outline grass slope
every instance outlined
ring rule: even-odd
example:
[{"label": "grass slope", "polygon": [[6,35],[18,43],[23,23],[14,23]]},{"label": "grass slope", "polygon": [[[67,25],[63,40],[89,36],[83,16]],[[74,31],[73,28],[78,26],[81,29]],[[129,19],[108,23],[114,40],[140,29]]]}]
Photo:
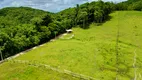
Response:
[{"label": "grass slope", "polygon": [[[142,52],[141,48],[142,44],[141,39],[142,41],[142,23],[139,21],[142,21],[142,12],[130,11],[118,11],[111,14],[112,18],[111,20],[107,22],[100,26],[95,26],[95,24],[90,25],[90,29],[73,28],[74,33],[72,34],[76,35],[72,39],[68,40],[59,39],[53,42],[47,43],[43,46],[34,50],[31,51],[26,54],[15,59],[18,60],[26,60],[38,62],[51,65],[52,66],[58,68],[62,70],[65,69],[78,73],[90,76],[100,80],[114,80],[117,74],[118,74],[118,78],[120,80],[130,80],[134,78],[134,70],[133,65],[134,59],[134,52],[136,49],[137,59],[136,57],[137,63],[136,61],[137,71],[137,79],[140,80],[142,79],[142,68],[141,70],[142,65],[142,61],[141,56],[142,58]],[[0,76],[0,80],[22,80],[20,79],[26,80],[24,79],[30,80],[30,78],[37,79],[38,76],[38,80],[46,80],[47,78],[51,79],[55,76],[57,77],[56,80],[61,80],[61,78],[69,80],[73,80],[76,79],[71,76],[66,76],[62,74],[57,73],[53,71],[48,70],[47,71],[29,66],[13,63],[15,64],[8,62],[5,63],[0,65]],[[116,38],[118,30],[119,27],[119,33],[118,54],[118,64],[116,64]],[[116,71],[118,67],[118,73]],[[48,74],[48,71],[49,71],[50,74]]]}]

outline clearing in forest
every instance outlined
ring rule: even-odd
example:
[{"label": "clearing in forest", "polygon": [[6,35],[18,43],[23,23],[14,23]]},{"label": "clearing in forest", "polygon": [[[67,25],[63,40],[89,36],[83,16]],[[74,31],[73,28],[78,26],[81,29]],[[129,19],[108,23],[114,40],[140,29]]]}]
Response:
[{"label": "clearing in forest", "polygon": [[[30,51],[25,54],[14,59],[15,60],[26,60],[37,63],[38,64],[46,64],[51,66],[60,70],[64,70],[65,69],[76,73],[81,74],[92,77],[99,80],[115,80],[117,75],[118,80],[131,80],[135,78],[133,77],[137,77],[137,80],[141,80],[142,78],[142,53],[142,48],[141,50],[142,44],[142,23],[139,21],[142,21],[142,12],[134,11],[116,11],[109,16],[113,17],[108,21],[102,25],[98,26],[95,26],[95,24],[91,24],[89,29],[73,28],[73,31],[74,37],[70,39],[59,39],[53,42],[46,43],[45,45]],[[34,67],[26,64],[14,63],[11,61],[0,64],[0,80],[29,80],[33,79],[42,80],[50,79],[55,80],[60,80],[64,79],[71,80],[80,80],[80,79],[72,76],[47,69],[46,69],[41,66],[41,68]]]}]

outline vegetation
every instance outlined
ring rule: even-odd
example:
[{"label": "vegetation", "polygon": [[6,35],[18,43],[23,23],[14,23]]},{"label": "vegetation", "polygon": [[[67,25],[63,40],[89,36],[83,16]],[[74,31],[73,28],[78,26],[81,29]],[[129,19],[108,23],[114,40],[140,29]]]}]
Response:
[{"label": "vegetation", "polygon": [[[91,24],[89,29],[82,29],[78,27],[73,29],[74,38],[68,40],[60,39],[57,40],[53,42],[46,43],[45,45],[35,49],[31,51],[26,54],[19,57],[13,60],[25,60],[32,61],[36,63],[48,64],[61,70],[65,69],[68,70],[72,71],[76,73],[82,74],[93,77],[97,79],[104,80],[114,80],[116,76],[116,50],[115,48],[116,44],[117,28],[119,25],[119,32],[118,53],[118,75],[118,79],[123,80],[127,80],[134,79],[134,68],[132,67],[133,63],[133,58],[135,49],[136,49],[137,57],[136,68],[137,66],[137,80],[141,80],[142,71],[141,67],[142,63],[141,54],[142,50],[135,45],[141,46],[142,34],[142,23],[138,22],[142,20],[142,16],[141,12],[133,11],[120,11],[113,13],[110,15],[112,18],[111,20],[99,26],[95,26],[95,24]],[[10,76],[12,75],[16,75],[17,73],[21,73],[20,76],[27,74],[22,71],[25,67],[28,67],[28,65],[24,64],[25,66],[21,65],[21,63],[18,67],[15,63],[7,62],[1,65],[0,66],[0,72],[4,75],[0,78],[9,79],[14,79],[19,78],[19,77],[19,76]],[[52,75],[54,77],[55,73],[51,71],[51,74],[45,73],[47,72],[42,72],[42,74],[49,75],[49,79]],[[40,68],[33,68],[37,71],[42,69],[45,71],[42,67]],[[20,79],[24,79],[31,80],[26,77],[20,77],[20,78]],[[34,76],[33,72],[32,74],[28,74],[29,78],[30,77]],[[138,33],[137,37],[136,35],[135,37],[134,32]],[[14,65],[16,66],[15,68],[10,68]],[[35,76],[36,74],[38,75],[38,72],[35,72]],[[63,79],[67,79],[69,78],[63,77]],[[40,80],[41,77],[37,76]],[[137,30],[135,27],[133,26],[137,26]],[[69,76],[70,79],[73,76]],[[21,72],[17,72],[20,70]],[[60,78],[58,79],[56,80],[60,80]],[[27,68],[26,71],[28,71]]]},{"label": "vegetation", "polygon": [[67,28],[71,28],[71,26],[75,26],[80,25],[80,27],[86,29],[84,28],[88,28],[88,25],[93,22],[97,23],[101,23],[107,20],[110,17],[108,16],[113,10],[114,4],[109,2],[98,1],[98,2],[87,3],[80,5],[76,4],[78,5],[74,8],[70,8],[65,10],[58,13],[56,14],[62,18],[61,21],[69,22],[67,23],[69,24],[65,25],[69,27]]},{"label": "vegetation", "polygon": [[[130,0],[123,2],[115,4],[111,2],[104,2],[100,0],[95,2],[87,3],[80,5],[77,4],[75,8],[69,8],[57,13],[53,13],[40,10],[34,9],[27,7],[11,7],[0,9],[0,61],[8,57],[16,54],[22,51],[24,51],[32,47],[45,43],[59,35],[63,33],[68,29],[72,28],[74,33],[63,36],[64,39],[61,38],[53,42],[47,43],[43,46],[28,52],[26,54],[13,60],[23,60],[34,61],[40,63],[48,64],[61,70],[67,69],[76,73],[83,74],[97,79],[106,80],[111,80],[118,79],[122,80],[141,79],[142,71],[141,67],[142,63],[141,56],[141,42],[142,38],[141,23],[142,15],[140,11],[142,10],[142,0]],[[0,65],[0,72],[4,75],[0,75],[0,79],[4,80],[11,79],[9,80],[18,79],[29,80],[34,78],[32,76],[41,75],[33,79],[37,79],[44,79],[43,76],[47,74],[44,67],[38,68],[24,64],[15,63],[9,62]],[[52,80],[52,76],[56,76],[54,79],[58,80],[63,79],[72,79],[78,80],[78,78],[75,78],[70,75],[65,75],[48,69],[49,75],[47,77]],[[117,11],[118,10],[137,10],[135,11]],[[44,75],[40,74],[42,69]],[[73,34],[74,37],[70,38]],[[35,71],[38,69],[40,71]],[[111,12],[116,11],[115,13]],[[21,73],[21,75],[17,74]],[[25,75],[31,76],[29,77]]]},{"label": "vegetation", "polygon": [[116,4],[116,10],[134,10],[141,11],[142,9],[142,0],[127,0],[127,1]]},{"label": "vegetation", "polygon": [[3,57],[0,58],[6,58],[19,52],[23,51],[32,47],[46,42],[58,35],[64,33],[66,29],[72,28],[73,27],[80,24],[81,28],[88,28],[88,25],[93,22],[100,23],[101,23],[109,18],[108,17],[109,14],[112,10],[112,3],[106,2],[105,4],[103,1],[99,1],[97,2],[87,3],[83,4],[74,8],[70,8],[55,14],[55,13],[46,12],[41,10],[34,9],[26,7],[21,7],[17,8],[15,7],[4,8],[0,10],[0,46],[2,53]]},{"label": "vegetation", "polygon": [[[1,70],[2,69],[0,73],[1,73],[0,78],[0,80],[48,80],[46,79],[50,80],[54,79],[55,80],[67,79],[68,80],[79,80],[79,79],[74,77],[70,77],[69,75],[58,73],[54,71],[48,69],[33,67],[35,66],[30,66],[25,64],[13,63],[7,63],[7,62],[3,64],[6,66],[0,66]],[[10,66],[12,67],[9,67]],[[7,72],[8,71],[10,72]]]},{"label": "vegetation", "polygon": [[128,1],[116,4],[109,2],[104,2],[100,0],[96,2],[87,3],[80,5],[77,4],[77,6],[73,8],[69,8],[60,12],[55,14],[56,13],[47,12],[40,10],[30,8],[26,7],[20,7],[18,8],[14,7],[4,8],[0,10],[0,46],[3,57],[0,58],[6,58],[19,52],[23,51],[32,47],[46,42],[58,35],[64,33],[66,29],[68,29],[74,27],[78,25],[82,28],[84,29],[89,28],[89,24],[93,23],[91,22],[100,23],[98,24],[105,22],[105,21],[110,19],[109,15],[112,11],[117,10],[140,10],[142,9],[141,5],[142,1],[140,0],[138,0],[134,2],[134,0],[128,0]]}]

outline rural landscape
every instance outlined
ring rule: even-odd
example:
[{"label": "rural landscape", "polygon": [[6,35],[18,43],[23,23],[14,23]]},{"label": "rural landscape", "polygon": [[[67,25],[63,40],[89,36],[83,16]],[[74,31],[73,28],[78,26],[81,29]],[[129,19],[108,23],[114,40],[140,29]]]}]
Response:
[{"label": "rural landscape", "polygon": [[129,0],[121,2],[108,2],[99,0],[97,1],[88,2],[81,4],[77,4],[73,7],[67,8],[58,12],[51,12],[47,11],[24,6],[18,7],[5,7],[0,10],[0,80],[142,80],[142,0]]}]

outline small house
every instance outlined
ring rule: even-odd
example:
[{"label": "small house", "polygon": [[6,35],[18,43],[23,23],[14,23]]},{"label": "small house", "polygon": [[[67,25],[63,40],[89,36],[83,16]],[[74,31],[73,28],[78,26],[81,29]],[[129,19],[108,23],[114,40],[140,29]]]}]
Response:
[{"label": "small house", "polygon": [[74,31],[71,29],[65,31],[68,33],[72,33]]}]

